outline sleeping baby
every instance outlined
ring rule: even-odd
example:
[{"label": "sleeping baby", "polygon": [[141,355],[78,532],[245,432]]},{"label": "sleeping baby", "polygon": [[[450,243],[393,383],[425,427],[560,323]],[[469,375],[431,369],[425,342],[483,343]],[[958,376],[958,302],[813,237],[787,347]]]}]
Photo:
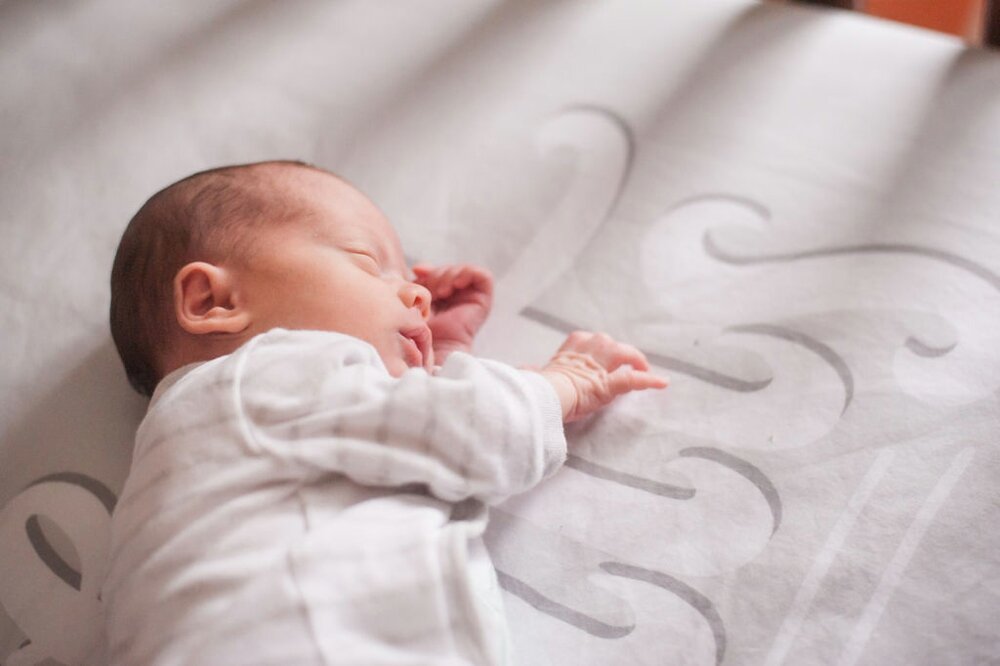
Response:
[{"label": "sleeping baby", "polygon": [[131,469],[113,516],[111,559],[102,597],[107,609],[108,662],[123,665],[501,664],[510,658],[498,581],[482,541],[489,506],[531,488],[558,469],[567,455],[563,423],[587,416],[628,391],[666,387],[638,350],[601,334],[577,332],[537,371],[471,356],[472,341],[492,306],[492,277],[474,265],[408,267],[396,234],[377,206],[335,174],[299,162],[264,162],[202,171],[156,193],[135,215],[121,239],[112,273],[111,328],[132,386],[152,399],[136,437]]}]

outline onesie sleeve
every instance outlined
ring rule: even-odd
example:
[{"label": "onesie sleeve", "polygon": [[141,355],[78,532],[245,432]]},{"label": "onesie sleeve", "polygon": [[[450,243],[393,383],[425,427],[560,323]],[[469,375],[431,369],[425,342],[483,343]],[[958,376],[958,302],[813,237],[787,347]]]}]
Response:
[{"label": "onesie sleeve", "polygon": [[276,330],[254,339],[242,349],[233,389],[246,442],[252,453],[278,460],[290,475],[343,474],[359,484],[375,486],[426,485],[432,494],[448,502],[474,498],[492,505],[529,488],[558,469],[565,460],[566,448],[560,405],[554,390],[540,374],[454,351],[434,375],[415,367],[396,379],[387,372],[374,347],[356,338],[336,333]]}]

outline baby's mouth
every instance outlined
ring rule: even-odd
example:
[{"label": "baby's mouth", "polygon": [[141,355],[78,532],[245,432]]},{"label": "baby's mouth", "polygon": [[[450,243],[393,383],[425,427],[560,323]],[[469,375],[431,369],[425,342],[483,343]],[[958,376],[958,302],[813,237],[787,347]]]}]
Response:
[{"label": "baby's mouth", "polygon": [[432,338],[430,330],[426,325],[401,331],[401,335],[405,341],[403,347],[407,364],[411,367],[423,367],[429,371],[432,369]]}]

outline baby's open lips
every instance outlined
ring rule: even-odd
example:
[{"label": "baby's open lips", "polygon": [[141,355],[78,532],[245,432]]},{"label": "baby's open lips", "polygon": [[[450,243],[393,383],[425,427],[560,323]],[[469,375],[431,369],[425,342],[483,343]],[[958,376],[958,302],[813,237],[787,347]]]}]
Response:
[{"label": "baby's open lips", "polygon": [[404,352],[407,356],[407,363],[412,367],[424,367],[430,371],[432,362],[432,335],[426,324],[416,327],[400,331],[400,333],[407,341],[404,345]]}]

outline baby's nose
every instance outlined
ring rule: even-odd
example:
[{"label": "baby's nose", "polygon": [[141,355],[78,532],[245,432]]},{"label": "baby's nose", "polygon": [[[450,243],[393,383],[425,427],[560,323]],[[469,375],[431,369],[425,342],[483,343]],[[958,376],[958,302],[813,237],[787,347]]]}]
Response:
[{"label": "baby's nose", "polygon": [[407,308],[418,307],[424,320],[429,319],[431,312],[431,303],[432,297],[428,289],[421,285],[411,282],[405,282],[400,289],[399,295],[404,304]]}]

